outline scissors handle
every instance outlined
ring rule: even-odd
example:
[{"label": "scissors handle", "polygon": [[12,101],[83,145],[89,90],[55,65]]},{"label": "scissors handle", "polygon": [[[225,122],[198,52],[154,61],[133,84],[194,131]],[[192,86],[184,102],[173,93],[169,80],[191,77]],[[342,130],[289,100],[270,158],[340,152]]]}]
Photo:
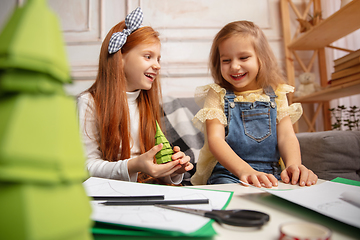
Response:
[{"label": "scissors handle", "polygon": [[215,210],[207,212],[206,212],[204,216],[207,217],[211,218],[217,221],[217,222],[235,226],[250,227],[259,227],[263,225],[268,222],[270,218],[268,214],[261,212],[250,210]]}]

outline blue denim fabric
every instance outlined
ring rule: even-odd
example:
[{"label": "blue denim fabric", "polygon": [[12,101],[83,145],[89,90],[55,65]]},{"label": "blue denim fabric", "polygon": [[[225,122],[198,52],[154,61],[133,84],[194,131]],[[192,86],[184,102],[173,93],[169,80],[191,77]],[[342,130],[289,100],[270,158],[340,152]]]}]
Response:
[{"label": "blue denim fabric", "polygon": [[[234,151],[244,160],[252,166],[255,170],[272,174],[278,179],[280,179],[281,169],[278,162],[280,156],[277,144],[276,119],[277,115],[277,109],[275,101],[276,95],[271,87],[268,87],[263,90],[270,98],[270,102],[265,102],[257,101],[253,103],[247,102],[234,102],[235,94],[231,91],[227,91],[224,100],[224,111],[227,118],[227,126],[225,130],[226,135],[225,140]],[[210,184],[239,183],[239,179],[219,163],[217,163],[207,183]]]}]

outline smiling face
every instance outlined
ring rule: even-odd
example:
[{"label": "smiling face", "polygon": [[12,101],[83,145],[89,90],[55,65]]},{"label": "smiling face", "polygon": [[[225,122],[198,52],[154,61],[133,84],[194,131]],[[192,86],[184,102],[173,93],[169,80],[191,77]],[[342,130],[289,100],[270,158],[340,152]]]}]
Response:
[{"label": "smiling face", "polygon": [[225,40],[219,44],[220,66],[221,74],[224,79],[233,86],[233,89],[238,92],[258,89],[259,87],[256,80],[257,75],[259,71],[259,63],[257,55],[254,48],[250,37],[245,37],[242,35],[237,35],[229,38]]},{"label": "smiling face", "polygon": [[131,49],[130,51],[123,55],[123,64],[124,72],[127,84],[126,89],[127,92],[132,92],[140,89],[144,90],[148,90],[152,87],[152,83],[154,82],[156,78],[159,74],[160,66],[160,42],[155,42],[150,44],[140,44]]}]

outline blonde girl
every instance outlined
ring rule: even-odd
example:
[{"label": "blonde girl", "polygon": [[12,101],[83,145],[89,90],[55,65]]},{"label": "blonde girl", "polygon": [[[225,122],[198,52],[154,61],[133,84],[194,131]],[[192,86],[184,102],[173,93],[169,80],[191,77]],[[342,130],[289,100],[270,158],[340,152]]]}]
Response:
[{"label": "blonde girl", "polygon": [[[241,183],[250,184],[259,187],[263,186],[269,188],[277,185],[280,178],[286,183],[298,184],[302,186],[315,184],[318,176],[301,164],[300,147],[293,129],[292,125],[302,114],[301,104],[288,105],[286,94],[294,91],[293,87],[286,84],[265,36],[258,26],[248,21],[237,21],[228,24],[220,30],[213,41],[210,56],[210,69],[215,83],[198,88],[195,95],[197,102],[204,106],[192,120],[195,125],[204,131],[206,140],[203,148],[201,149],[196,171],[190,182],[194,184],[206,184]],[[280,156],[285,165],[282,171],[279,163]]]}]

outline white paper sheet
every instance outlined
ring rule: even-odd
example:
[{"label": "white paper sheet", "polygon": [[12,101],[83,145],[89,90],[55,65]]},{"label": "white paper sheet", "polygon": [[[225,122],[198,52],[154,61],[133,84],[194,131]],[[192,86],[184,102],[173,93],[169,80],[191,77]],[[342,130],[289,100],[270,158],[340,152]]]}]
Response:
[{"label": "white paper sheet", "polygon": [[320,184],[309,187],[305,187],[294,190],[288,190],[264,189],[265,191],[282,198],[325,215],[350,225],[360,228],[360,207],[354,204],[354,199],[350,199],[345,196],[355,197],[355,199],[360,195],[360,187],[328,181]]},{"label": "white paper sheet", "polygon": [[[98,203],[105,201],[92,201],[91,204],[93,210],[91,218],[95,221],[105,222],[145,228],[149,228],[173,231],[178,231],[184,233],[191,233],[196,231],[205,225],[211,219],[195,215],[160,208],[153,206],[107,206]],[[88,196],[128,196],[151,195],[164,195],[166,200],[209,199],[209,204],[189,205],[181,205],[181,207],[185,207],[205,210],[222,209],[230,198],[231,192],[192,189],[184,187],[176,187],[157,185],[127,182],[92,177],[83,183]]]}]

